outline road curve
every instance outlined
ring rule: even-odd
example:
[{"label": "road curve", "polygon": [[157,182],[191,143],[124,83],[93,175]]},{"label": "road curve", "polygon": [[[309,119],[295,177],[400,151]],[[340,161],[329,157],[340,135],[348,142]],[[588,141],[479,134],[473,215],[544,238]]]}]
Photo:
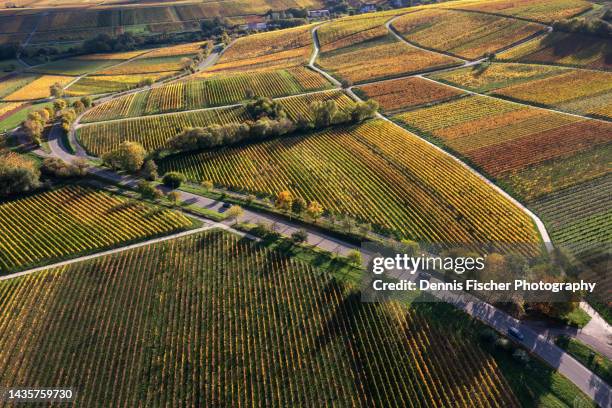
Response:
[{"label": "road curve", "polygon": [[[551,252],[553,249],[552,241],[544,224],[534,213],[498,186],[483,175],[461,160],[438,146],[422,138],[421,139],[445,155],[453,159],[494,189],[499,193],[510,201],[528,215],[533,221],[539,232],[547,251]],[[331,77],[328,73],[314,66],[313,61],[315,61],[320,51],[317,30],[321,26],[317,26],[312,31],[314,51],[310,61],[311,67],[319,72]],[[377,116],[382,119],[405,131],[403,128],[379,112]],[[346,90],[353,99],[357,101],[362,101],[362,99],[352,91],[352,87]]]},{"label": "road curve", "polygon": [[[536,332],[513,317],[491,305],[469,295],[465,295],[457,297],[449,295],[440,297],[441,299],[466,312],[471,316],[480,320],[505,335],[509,327],[520,327],[525,334],[525,338],[521,343],[533,353],[556,369],[573,383],[583,392],[603,408],[611,407],[612,401],[612,392],[609,386],[600,378],[558,347],[550,340]],[[422,139],[427,143],[461,164],[519,207],[533,219],[548,250],[552,252],[553,246],[547,231],[541,220],[528,209],[488,179],[462,161],[434,144]],[[318,28],[317,26],[312,32],[315,50],[311,59],[311,68],[320,50],[316,32]],[[346,90],[356,101],[362,101],[350,88]],[[403,129],[394,122],[379,113],[379,117]],[[319,72],[319,68],[313,67]]]},{"label": "road curve", "polygon": [[[609,407],[611,403],[610,388],[591,372],[566,353],[561,350],[550,341],[529,328],[523,328],[526,334],[524,344],[535,354],[556,368],[569,379],[585,393],[603,407]],[[522,324],[505,313],[488,304],[477,299],[468,301],[449,298],[447,301],[498,330],[504,333],[509,325],[520,325]],[[308,243],[329,251],[344,254],[355,248],[355,246],[329,236],[311,228],[305,227],[308,234]],[[294,231],[303,227],[295,225],[283,218],[251,211],[246,209],[243,221],[254,222],[262,221],[276,224],[281,227],[277,231],[286,234],[290,234]],[[89,170],[92,174],[110,182],[126,187],[134,187],[138,180],[130,177],[120,175],[109,170],[94,167]],[[70,161],[77,157],[67,152],[62,145],[59,128],[55,127],[51,134],[49,145],[51,149],[51,156],[60,157],[66,161]],[[206,208],[213,209],[219,209],[223,204],[222,202],[180,191],[180,200]],[[314,47],[314,51],[309,64],[311,68],[321,73],[329,79],[333,77],[313,65],[320,51],[316,33],[317,27],[312,31]],[[434,145],[442,152],[465,166],[501,193],[506,193],[460,160]],[[349,94],[357,100],[361,100],[349,89]],[[77,262],[84,258],[76,258],[70,262]],[[333,84],[340,85],[337,80],[332,80]],[[543,239],[548,238],[548,234],[543,234]],[[40,150],[36,152],[46,156]],[[77,148],[79,143],[74,143]],[[381,115],[384,120],[388,119]]]}]

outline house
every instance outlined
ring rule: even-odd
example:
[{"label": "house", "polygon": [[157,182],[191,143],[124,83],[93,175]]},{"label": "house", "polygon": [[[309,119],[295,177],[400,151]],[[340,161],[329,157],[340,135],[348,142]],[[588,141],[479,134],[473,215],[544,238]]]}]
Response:
[{"label": "house", "polygon": [[360,7],[360,13],[364,13],[375,12],[376,10],[376,4],[372,3],[366,3]]},{"label": "house", "polygon": [[330,17],[330,13],[329,10],[325,9],[320,9],[322,10],[309,10],[308,13],[308,17],[311,18],[328,18]]},{"label": "house", "polygon": [[267,24],[265,18],[261,16],[249,16],[244,19],[246,23],[241,25],[240,28],[242,29],[254,31],[257,30],[266,30],[267,28]]}]

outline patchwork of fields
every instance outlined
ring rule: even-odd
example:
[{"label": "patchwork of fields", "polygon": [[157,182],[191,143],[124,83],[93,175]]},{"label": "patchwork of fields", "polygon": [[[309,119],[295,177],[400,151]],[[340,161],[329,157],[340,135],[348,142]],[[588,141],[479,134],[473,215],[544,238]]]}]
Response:
[{"label": "patchwork of fields", "polygon": [[544,30],[544,25],[503,17],[479,13],[438,9],[427,9],[404,15],[393,22],[393,28],[408,40],[426,48],[442,51],[466,59],[476,59],[481,57],[486,53],[492,53],[516,43]]},{"label": "patchwork of fields", "polygon": [[[541,210],[553,233],[553,237],[563,245],[576,249],[610,242],[609,228],[596,220],[605,219],[607,213],[601,213],[600,203],[596,200],[582,199],[579,193],[583,191],[591,180],[607,176],[610,172],[610,156],[612,145],[612,123],[592,120],[542,110],[482,96],[471,96],[465,98],[401,114],[395,117],[397,121],[425,136],[436,140],[475,165],[537,210]],[[575,220],[583,230],[564,222],[562,204],[566,199],[571,205],[569,210],[588,215],[583,221],[578,216]],[[605,195],[611,193],[608,188],[603,190]]]},{"label": "patchwork of fields", "polygon": [[399,76],[462,64],[457,59],[436,53],[425,51],[408,45],[398,40],[389,33],[385,26],[385,22],[391,19],[393,15],[384,17],[363,17],[325,24],[317,32],[322,52],[317,61],[318,65],[338,78],[358,83]]},{"label": "patchwork of fields", "polygon": [[307,25],[286,30],[261,33],[237,39],[223,54],[218,62],[212,67],[204,71],[201,75],[207,76],[244,72],[267,71],[307,65],[313,50],[312,46],[313,42],[311,32],[313,25]]},{"label": "patchwork of fields", "polygon": [[[163,147],[167,140],[187,128],[196,127],[202,127],[213,124],[239,123],[251,120],[243,105],[175,113],[107,122],[103,122],[86,125],[78,129],[78,137],[82,144],[91,154],[100,155],[117,147],[122,141],[136,141],[142,144],[146,150],[150,151]],[[309,106],[315,101],[335,100],[341,108],[351,106],[354,102],[340,90],[330,91],[290,97],[282,99],[280,101],[289,117],[296,120],[299,115],[309,118],[313,118]]]},{"label": "patchwork of fields", "polygon": [[[146,2],[142,4],[131,2],[110,1],[104,3],[104,7],[96,7],[98,3],[83,1],[16,0],[10,4],[40,7],[50,7],[45,10],[27,10],[6,8],[0,11],[0,26],[6,38],[25,38],[36,28],[31,39],[32,43],[52,43],[58,41],[76,41],[95,37],[100,34],[115,36],[125,32],[131,32],[148,35],[158,33],[187,32],[200,30],[199,21],[216,17],[237,17],[258,14],[264,14],[270,10],[285,10],[292,7],[300,8],[305,7],[315,9],[324,5],[317,0],[243,0],[203,1],[196,3],[184,3],[170,4],[166,2]],[[9,40],[0,37],[0,43]],[[123,3],[113,7],[111,3]]]},{"label": "patchwork of fields", "polygon": [[485,1],[479,0],[469,0],[456,4],[441,5],[441,7],[459,8],[474,11],[484,12],[516,17],[550,23],[554,21],[572,17],[594,7],[588,1],[582,0],[492,0]]},{"label": "patchwork of fields", "polygon": [[467,170],[418,138],[385,121],[379,120],[347,129],[334,129],[306,137],[287,137],[242,147],[229,148],[168,158],[159,164],[162,171],[180,171],[194,181],[211,180],[217,185],[240,191],[268,194],[274,196],[281,191],[288,190],[308,201],[317,200],[328,211],[348,214],[357,219],[374,224],[398,233],[403,237],[425,242],[471,244],[483,242],[492,242],[504,245],[511,243],[535,243],[539,240],[529,217]]},{"label": "patchwork of fields", "polygon": [[[362,14],[362,2],[346,1],[352,15],[328,19],[292,19],[306,9],[345,7],[318,0],[204,0],[198,3],[110,1],[72,4],[72,0],[14,0],[26,8],[0,10],[0,45],[16,39],[28,48],[0,63],[0,129],[13,129],[31,111],[53,105],[50,85],[61,84],[69,105],[86,94],[93,103],[71,126],[69,108],[56,114],[57,129],[32,117],[15,132],[4,132],[1,141],[0,276],[191,229],[201,224],[185,214],[198,210],[225,230],[208,228],[54,268],[45,267],[0,281],[0,388],[24,384],[75,388],[78,406],[246,406],[491,407],[590,406],[600,399],[601,390],[589,401],[597,379],[591,378],[587,387],[575,378],[576,365],[564,356],[547,367],[549,343],[542,335],[529,350],[502,338],[514,321],[499,309],[489,329],[446,304],[364,303],[353,281],[362,276],[354,241],[376,238],[394,245],[401,240],[416,241],[421,252],[445,256],[485,255],[505,275],[520,256],[530,263],[520,270],[543,279],[560,279],[550,261],[557,257],[569,262],[573,256],[587,265],[581,277],[601,283],[588,301],[610,315],[608,271],[612,245],[612,82],[610,41],[601,37],[610,15],[606,4],[577,0],[458,0]],[[69,157],[57,152],[74,138],[89,155],[100,157],[128,141],[143,145],[112,153],[120,187],[134,189],[128,198],[75,180],[70,166],[44,157]],[[158,48],[100,53],[49,61],[54,49],[28,53],[41,42],[67,51],[74,40],[128,32],[141,38],[137,46],[172,43]],[[517,301],[512,312],[531,319],[534,308],[560,321],[584,319],[579,311],[568,312]],[[187,180],[180,188],[155,187],[167,172],[181,172]],[[203,190],[223,201],[209,206],[185,193]],[[293,125],[268,102],[246,103],[259,95],[277,100]],[[253,34],[241,24],[265,20],[270,30]],[[31,177],[38,180],[14,195],[11,190]],[[252,217],[269,203],[275,215]],[[297,216],[302,232],[286,233]],[[563,268],[562,280],[575,272],[568,262]],[[375,0],[367,6],[386,7],[390,2]],[[577,16],[590,24],[560,21]],[[273,219],[269,234],[260,220]],[[185,129],[230,124],[191,132]],[[46,126],[41,145],[37,146],[40,129]],[[549,233],[555,248],[541,240]]]},{"label": "patchwork of fields", "polygon": [[[157,244],[0,283],[1,305],[0,326],[2,385],[31,381],[60,387],[68,378],[77,390],[75,404],[171,405],[177,399],[196,406],[253,404],[274,406],[307,405],[314,400],[333,400],[343,405],[405,406],[407,401],[435,407],[462,400],[462,406],[515,407],[520,406],[493,358],[456,334],[445,333],[416,313],[396,303],[362,304],[358,294],[308,265],[221,232],[215,231]],[[461,381],[449,373],[459,370]],[[86,349],[74,348],[78,344],[88,344]]]}]

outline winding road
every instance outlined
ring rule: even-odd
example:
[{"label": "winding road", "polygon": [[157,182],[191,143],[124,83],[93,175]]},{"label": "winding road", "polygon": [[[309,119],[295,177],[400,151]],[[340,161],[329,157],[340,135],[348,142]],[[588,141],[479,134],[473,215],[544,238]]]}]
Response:
[{"label": "winding road", "polygon": [[[555,368],[603,408],[612,406],[612,395],[610,387],[597,376],[555,345],[552,340],[526,324],[520,322],[493,306],[469,295],[436,292],[440,298],[505,334],[509,327],[519,327],[525,337],[520,343]],[[246,210],[242,221],[253,222],[265,222],[276,225],[278,231],[287,236],[299,229],[305,229],[307,233],[307,243],[328,251],[346,255],[349,251],[357,249],[354,245],[335,238],[309,226],[304,227],[293,223],[282,217]],[[61,131],[56,125],[49,136],[50,154],[39,149],[34,152],[44,157],[58,157],[68,162],[78,157],[86,157],[86,153],[78,143],[74,130],[69,133],[70,142],[76,147],[76,155],[70,154],[62,142]],[[459,162],[473,173],[525,211],[534,221],[548,249],[552,250],[552,244],[545,227],[538,217],[478,172],[447,152],[428,142],[442,153]],[[130,188],[135,187],[138,180],[132,177],[120,175],[104,168],[92,167],[90,173],[107,182]],[[179,190],[179,200],[204,208],[218,210],[223,206],[223,202],[185,192]],[[341,86],[340,82],[332,76],[314,64],[320,52],[317,32],[319,25],[312,30],[314,50],[309,62],[311,68],[327,78],[337,87]],[[139,243],[134,245],[140,246],[161,240],[173,239],[184,234],[191,234],[206,229],[218,227],[230,229],[229,222],[217,223],[205,221],[205,226],[198,229]],[[130,248],[126,247],[83,257],[73,259],[65,263],[73,263]],[[1,278],[7,279],[32,273],[51,266],[36,268]],[[362,100],[349,88],[347,92],[356,100]],[[380,118],[398,125],[379,113]],[[464,65],[477,63],[466,61]]]}]

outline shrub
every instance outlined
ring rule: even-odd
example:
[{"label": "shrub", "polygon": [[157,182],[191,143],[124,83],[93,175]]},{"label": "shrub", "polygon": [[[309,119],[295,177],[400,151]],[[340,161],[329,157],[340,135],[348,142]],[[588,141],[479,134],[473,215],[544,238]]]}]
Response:
[{"label": "shrub", "polygon": [[162,192],[157,189],[154,185],[146,181],[140,181],[137,186],[137,189],[143,199],[158,199],[162,197]]},{"label": "shrub", "polygon": [[59,158],[51,157],[45,159],[41,167],[41,173],[62,178],[84,177],[87,173],[88,165],[84,159],[77,159],[72,163],[68,163]]},{"label": "shrub", "polygon": [[299,243],[303,243],[307,241],[308,235],[306,231],[302,229],[299,229],[292,233],[291,236],[292,241],[299,244]]},{"label": "shrub", "polygon": [[162,180],[164,185],[171,188],[175,189],[180,187],[183,182],[185,182],[185,176],[182,174],[178,172],[169,172],[164,175]]}]

